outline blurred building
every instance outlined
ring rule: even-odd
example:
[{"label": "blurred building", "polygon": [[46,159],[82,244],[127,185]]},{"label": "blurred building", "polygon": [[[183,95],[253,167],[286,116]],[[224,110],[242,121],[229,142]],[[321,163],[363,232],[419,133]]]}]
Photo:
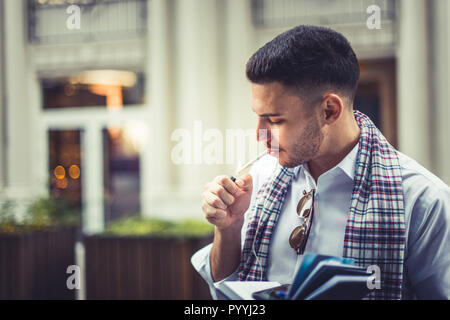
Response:
[{"label": "blurred building", "polygon": [[[88,232],[100,232],[108,222],[128,215],[162,216],[173,218],[189,216],[201,217],[200,196],[204,184],[218,174],[232,174],[233,164],[174,163],[171,155],[175,144],[173,132],[182,127],[195,135],[195,122],[201,121],[202,129],[215,128],[222,132],[234,128],[253,129],[256,119],[249,106],[249,86],[244,73],[246,61],[255,50],[281,32],[299,24],[327,25],[348,36],[360,60],[362,70],[356,106],[372,118],[392,144],[450,184],[450,129],[447,123],[450,113],[446,98],[450,77],[450,25],[447,20],[450,15],[450,3],[446,0],[191,0],[0,0],[0,197],[26,200],[41,194],[64,195],[82,209],[84,229]],[[379,28],[369,24],[378,7]],[[203,152],[202,146],[193,146],[193,153]],[[200,135],[200,142],[207,143],[206,138]]]}]

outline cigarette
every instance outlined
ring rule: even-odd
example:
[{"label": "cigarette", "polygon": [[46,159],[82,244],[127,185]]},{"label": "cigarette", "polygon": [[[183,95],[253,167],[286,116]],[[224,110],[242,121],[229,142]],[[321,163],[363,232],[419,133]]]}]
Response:
[{"label": "cigarette", "polygon": [[[244,165],[239,168],[236,172],[236,176],[238,176],[245,170],[262,157],[269,153],[268,152],[266,149],[264,152],[259,155],[254,159],[250,161]],[[233,182],[237,179],[236,178],[232,176],[231,179]]]}]

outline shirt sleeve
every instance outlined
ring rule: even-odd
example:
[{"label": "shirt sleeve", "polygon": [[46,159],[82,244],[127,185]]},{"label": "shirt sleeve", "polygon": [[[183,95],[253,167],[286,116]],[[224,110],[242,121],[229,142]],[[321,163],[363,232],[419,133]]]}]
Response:
[{"label": "shirt sleeve", "polygon": [[[248,223],[251,216],[253,205],[256,199],[257,192],[265,180],[268,178],[275,168],[277,162],[276,158],[267,155],[255,163],[249,171],[253,180],[253,188],[249,208],[244,214],[244,219],[243,226],[241,230],[241,250],[244,245],[246,232]],[[217,289],[223,281],[233,281],[237,280],[239,266],[232,274],[218,282],[214,282],[211,274],[210,265],[210,252],[212,247],[212,243],[197,251],[191,258],[191,263],[195,269],[208,284],[213,299],[227,299]]]},{"label": "shirt sleeve", "polygon": [[207,283],[209,287],[212,298],[216,300],[225,299],[225,298],[217,289],[223,281],[233,281],[237,280],[238,268],[229,276],[215,283],[211,275],[210,264],[210,252],[212,247],[212,243],[197,251],[192,257],[191,262],[195,269]]},{"label": "shirt sleeve", "polygon": [[450,189],[446,186],[441,188],[431,187],[423,187],[418,196],[411,213],[410,229],[408,235],[408,248],[405,263],[410,284],[417,298],[422,299],[450,299]]}]

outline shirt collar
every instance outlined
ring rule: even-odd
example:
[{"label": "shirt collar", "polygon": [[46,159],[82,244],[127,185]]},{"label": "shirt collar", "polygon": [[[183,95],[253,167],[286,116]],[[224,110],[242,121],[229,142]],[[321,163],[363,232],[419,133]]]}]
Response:
[{"label": "shirt collar", "polygon": [[347,155],[337,166],[338,167],[343,171],[344,171],[351,180],[354,180],[354,176],[356,167],[356,162],[358,153],[359,145],[359,141],[354,147]]},{"label": "shirt collar", "polygon": [[[342,159],[340,163],[336,165],[333,169],[335,168],[339,168],[352,180],[354,180],[354,175],[356,167],[356,161],[358,152],[359,142],[358,142],[350,152]],[[298,175],[301,170],[305,170],[308,171],[308,169],[307,164],[302,164],[294,168],[294,178],[295,180],[298,176]]]}]

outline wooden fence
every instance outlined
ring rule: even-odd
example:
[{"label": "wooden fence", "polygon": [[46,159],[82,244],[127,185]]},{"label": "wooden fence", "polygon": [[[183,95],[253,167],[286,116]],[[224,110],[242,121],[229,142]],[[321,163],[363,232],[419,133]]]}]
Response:
[{"label": "wooden fence", "polygon": [[213,237],[182,239],[169,239],[150,237],[123,237],[101,236],[88,236],[84,238],[86,258],[86,289],[87,299],[211,299],[208,286],[192,267],[190,260],[193,253],[211,241]]},{"label": "wooden fence", "polygon": [[21,234],[4,234],[0,233],[0,299],[74,299],[75,295],[74,290],[68,290],[66,283],[68,274],[66,274],[67,266],[75,264],[75,252],[76,228],[66,228],[64,229],[56,229],[41,231],[34,231]]}]

